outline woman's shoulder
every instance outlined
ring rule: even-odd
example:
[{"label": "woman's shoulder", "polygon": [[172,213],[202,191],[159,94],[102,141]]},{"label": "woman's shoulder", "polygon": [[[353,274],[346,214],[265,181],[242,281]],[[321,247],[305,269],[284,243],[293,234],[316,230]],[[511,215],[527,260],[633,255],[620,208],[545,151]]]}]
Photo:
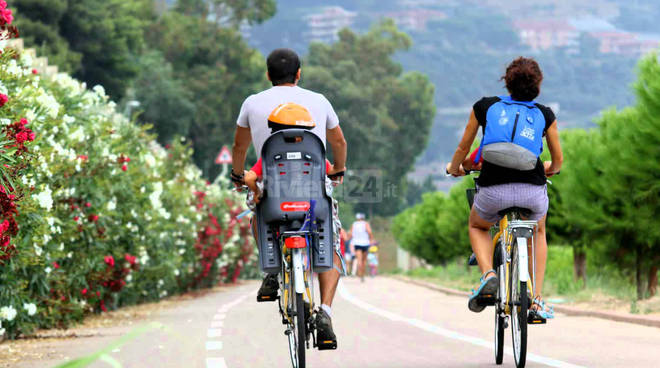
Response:
[{"label": "woman's shoulder", "polygon": [[480,125],[485,126],[486,120],[486,116],[487,112],[492,105],[502,100],[501,98],[496,96],[492,96],[490,97],[483,97],[479,100],[473,105],[473,110],[476,117]]},{"label": "woman's shoulder", "polygon": [[502,100],[501,99],[501,98],[497,96],[491,96],[489,97],[483,97],[476,102],[473,106],[473,110],[478,114],[479,113],[484,113],[494,104]]}]

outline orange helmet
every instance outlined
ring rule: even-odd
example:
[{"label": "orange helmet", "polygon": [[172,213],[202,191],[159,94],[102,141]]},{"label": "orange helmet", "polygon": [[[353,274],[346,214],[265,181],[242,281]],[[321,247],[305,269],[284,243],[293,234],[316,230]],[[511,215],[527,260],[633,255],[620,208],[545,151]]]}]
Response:
[{"label": "orange helmet", "polygon": [[303,129],[313,129],[316,125],[309,111],[304,107],[298,104],[289,102],[291,103],[285,103],[280,105],[272,111],[268,118],[268,126],[275,132],[280,130],[296,128]]}]

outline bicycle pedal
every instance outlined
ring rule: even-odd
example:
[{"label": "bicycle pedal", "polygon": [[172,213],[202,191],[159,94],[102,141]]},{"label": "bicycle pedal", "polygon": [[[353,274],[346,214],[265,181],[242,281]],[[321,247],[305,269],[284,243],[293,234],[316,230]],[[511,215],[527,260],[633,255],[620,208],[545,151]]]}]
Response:
[{"label": "bicycle pedal", "polygon": [[278,300],[278,296],[276,294],[275,296],[269,295],[257,295],[257,302],[273,302],[277,300]]},{"label": "bicycle pedal", "polygon": [[495,305],[496,301],[496,296],[492,294],[484,294],[477,298],[477,301],[478,305],[483,306],[490,306]]},{"label": "bicycle pedal", "polygon": [[337,348],[337,341],[335,340],[321,340],[319,341],[318,342],[318,347],[317,345],[318,350],[336,350]]},{"label": "bicycle pedal", "polygon": [[548,321],[544,318],[539,317],[537,316],[529,315],[528,318],[528,324],[533,325],[542,324],[546,324],[547,322]]}]

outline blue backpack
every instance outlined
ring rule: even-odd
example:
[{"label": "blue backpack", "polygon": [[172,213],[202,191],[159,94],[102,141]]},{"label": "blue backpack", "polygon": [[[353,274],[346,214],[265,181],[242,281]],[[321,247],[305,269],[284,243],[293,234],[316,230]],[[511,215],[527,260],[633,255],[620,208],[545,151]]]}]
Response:
[{"label": "blue backpack", "polygon": [[546,123],[543,113],[536,105],[534,101],[528,102],[515,101],[508,96],[502,96],[499,101],[494,104],[488,109],[486,117],[486,126],[480,148],[475,161],[479,161],[482,155],[484,160],[497,165],[518,170],[531,170],[535,168],[539,157],[543,149],[543,135]]}]

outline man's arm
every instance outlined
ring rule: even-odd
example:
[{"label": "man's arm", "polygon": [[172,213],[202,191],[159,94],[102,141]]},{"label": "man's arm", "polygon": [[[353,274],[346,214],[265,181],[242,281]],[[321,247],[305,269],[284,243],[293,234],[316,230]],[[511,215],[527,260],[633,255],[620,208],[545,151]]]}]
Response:
[{"label": "man's arm", "polygon": [[335,128],[329,129],[327,131],[327,140],[332,148],[333,156],[334,160],[332,169],[330,173],[327,173],[330,175],[338,172],[345,171],[345,167],[347,155],[347,144],[340,126],[336,126]]},{"label": "man's arm", "polygon": [[237,126],[235,134],[234,143],[232,149],[232,173],[239,175],[244,175],[245,162],[248,149],[250,145],[251,141],[251,133],[250,128],[246,128]]}]

